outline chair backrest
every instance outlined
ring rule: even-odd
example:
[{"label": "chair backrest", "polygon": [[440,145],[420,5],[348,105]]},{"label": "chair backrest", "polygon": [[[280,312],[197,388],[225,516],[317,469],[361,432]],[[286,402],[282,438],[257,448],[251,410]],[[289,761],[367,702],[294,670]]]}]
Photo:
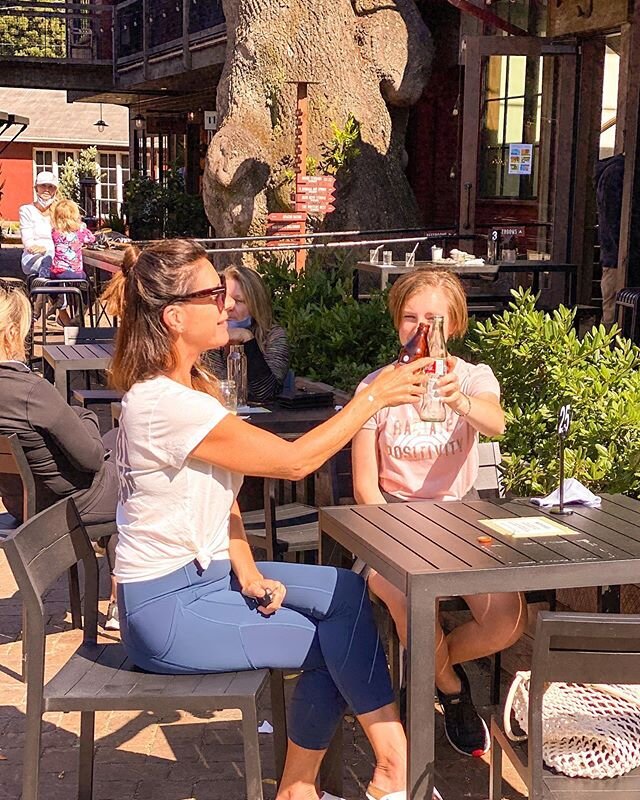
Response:
[{"label": "chair backrest", "polygon": [[[530,797],[543,797],[542,758],[543,725],[541,710],[546,683],[555,681],[573,683],[640,684],[640,615],[595,614],[570,612],[539,612],[537,620],[531,668],[531,680],[529,689],[528,734],[528,760],[530,775],[528,788]],[[565,778],[571,782],[575,778]]]},{"label": "chair backrest", "polygon": [[65,498],[47,509],[35,515],[9,534],[2,544],[21,596],[26,616],[26,634],[25,649],[28,667],[26,672],[29,681],[37,687],[42,685],[44,673],[45,631],[46,618],[42,598],[47,589],[64,573],[80,561],[84,563],[85,577],[85,610],[84,641],[95,643],[97,638],[98,568],[94,551],[72,499]]},{"label": "chair backrest", "polygon": [[8,436],[0,436],[0,474],[10,475],[18,477],[21,481],[23,494],[23,520],[26,521],[36,513],[37,504],[35,483],[32,472],[16,433]]},{"label": "chair backrest", "polygon": [[478,445],[479,459],[479,471],[473,488],[487,496],[493,496],[504,497],[504,492],[501,474],[499,466],[502,459],[498,442],[483,442]]},{"label": "chair backrest", "polygon": [[116,332],[116,328],[110,327],[88,327],[66,326],[64,329],[64,345],[83,344],[89,344],[99,342],[110,342],[115,340]]},{"label": "chair backrest", "polygon": [[314,474],[314,486],[315,502],[319,506],[355,504],[353,485],[351,454],[351,442],[331,458]]}]

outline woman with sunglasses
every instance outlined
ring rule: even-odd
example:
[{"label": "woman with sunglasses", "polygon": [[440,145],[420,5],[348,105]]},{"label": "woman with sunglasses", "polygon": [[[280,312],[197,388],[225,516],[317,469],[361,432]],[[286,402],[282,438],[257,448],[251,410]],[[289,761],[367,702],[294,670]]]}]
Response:
[{"label": "woman with sunglasses", "polygon": [[405,800],[406,743],[363,579],[351,572],[328,567],[283,563],[256,563],[247,543],[236,498],[244,474],[299,480],[344,446],[371,415],[384,406],[416,401],[425,390],[420,372],[427,360],[385,371],[333,418],[291,443],[261,430],[229,413],[220,402],[217,379],[202,366],[201,353],[226,345],[228,313],[234,303],[200,245],[185,241],[163,241],[138,253],[132,247],[126,252],[121,273],[113,278],[105,294],[111,311],[121,319],[112,366],[112,384],[124,391],[116,451],[121,486],[117,518],[119,533],[116,568],[122,637],[127,654],[140,668],[161,673],[199,673],[272,667],[302,670],[290,704],[288,755],[276,800],[319,800],[315,784],[322,758],[347,706],[352,706],[373,746],[377,764],[366,796],[375,800]]}]

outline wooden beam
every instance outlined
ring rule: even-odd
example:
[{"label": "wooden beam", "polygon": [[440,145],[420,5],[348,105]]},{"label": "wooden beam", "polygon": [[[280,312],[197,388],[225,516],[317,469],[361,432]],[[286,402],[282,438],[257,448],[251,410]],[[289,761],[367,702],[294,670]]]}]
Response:
[{"label": "wooden beam", "polygon": [[578,264],[577,289],[577,303],[590,304],[592,293],[596,208],[593,175],[599,152],[599,146],[606,37],[597,36],[582,42],[579,69],[578,109],[575,133],[575,158],[571,242],[571,262]]},{"label": "wooden beam", "polygon": [[616,142],[625,153],[625,171],[622,202],[620,239],[618,261],[618,289],[628,286],[640,286],[640,138],[637,133],[640,122],[640,2],[636,2],[632,22],[628,29],[623,31],[623,36],[628,38],[626,46],[627,57],[624,64],[621,60],[620,81],[626,75],[626,88],[624,104],[624,116],[619,115],[619,124],[622,128],[621,134],[617,131]]},{"label": "wooden beam", "polygon": [[527,31],[508,22],[491,11],[477,6],[468,0],[448,0],[449,4],[457,8],[463,13],[476,17],[484,23],[504,31],[515,36],[529,36]]},{"label": "wooden beam", "polygon": [[555,105],[555,122],[553,113],[549,113],[549,128],[555,127],[554,169],[550,190],[550,206],[553,224],[551,248],[552,260],[567,264],[570,245],[571,215],[571,201],[572,155],[574,138],[577,67],[577,56],[568,54],[558,58],[556,62]]}]

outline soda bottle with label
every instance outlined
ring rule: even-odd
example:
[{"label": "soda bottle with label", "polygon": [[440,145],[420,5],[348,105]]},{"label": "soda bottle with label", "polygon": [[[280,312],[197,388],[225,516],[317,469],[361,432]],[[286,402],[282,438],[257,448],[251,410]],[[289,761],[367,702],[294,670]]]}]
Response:
[{"label": "soda bottle with label", "polygon": [[398,360],[398,364],[405,364],[429,355],[429,346],[428,339],[430,327],[427,323],[420,323],[415,333],[412,337],[401,349],[399,353]]},{"label": "soda bottle with label", "polygon": [[433,364],[425,369],[430,375],[428,380],[427,389],[418,409],[420,418],[424,421],[441,422],[446,419],[446,408],[438,395],[436,382],[446,371],[447,348],[444,333],[444,318],[440,316],[434,316],[429,333],[427,355],[434,359]]}]

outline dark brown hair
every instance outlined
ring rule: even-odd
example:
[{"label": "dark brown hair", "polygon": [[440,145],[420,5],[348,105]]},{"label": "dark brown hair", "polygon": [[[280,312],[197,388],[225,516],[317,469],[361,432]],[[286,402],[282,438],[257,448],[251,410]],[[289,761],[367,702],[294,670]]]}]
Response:
[{"label": "dark brown hair", "polygon": [[[170,334],[162,319],[162,313],[171,298],[188,293],[192,284],[197,262],[206,257],[206,252],[198,243],[186,240],[166,240],[149,246],[141,251],[131,245],[125,252],[121,272],[116,274],[108,284],[102,296],[108,312],[120,318],[114,356],[112,360],[110,382],[115,388],[126,392],[136,383],[174,369],[177,365],[176,356]],[[198,361],[192,373],[193,388],[218,396],[218,381]]]},{"label": "dark brown hair", "polygon": [[388,305],[395,328],[399,329],[405,305],[412,296],[426,289],[440,289],[447,295],[449,302],[449,321],[450,335],[455,338],[463,336],[467,329],[468,323],[468,318],[466,296],[464,289],[458,277],[452,272],[442,269],[419,269],[403,275],[395,281],[389,293],[388,300]]}]

